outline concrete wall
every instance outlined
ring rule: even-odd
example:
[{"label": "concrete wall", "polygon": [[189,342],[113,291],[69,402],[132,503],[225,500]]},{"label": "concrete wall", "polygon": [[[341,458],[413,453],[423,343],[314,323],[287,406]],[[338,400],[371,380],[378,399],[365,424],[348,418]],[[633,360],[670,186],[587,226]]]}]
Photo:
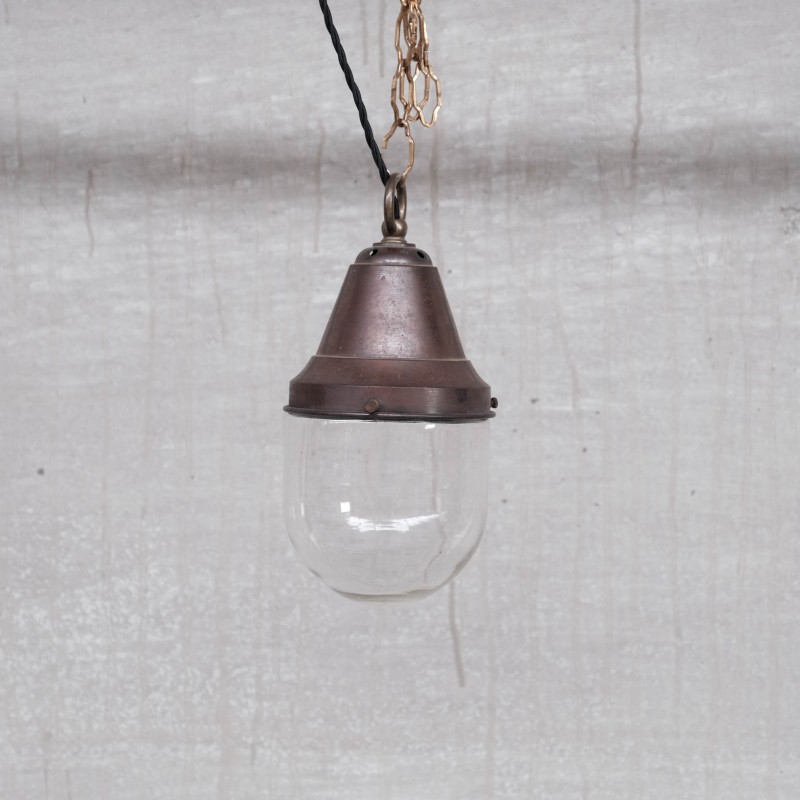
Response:
[{"label": "concrete wall", "polygon": [[[281,522],[281,426],[288,381],[315,348],[348,262],[379,235],[382,193],[316,3],[2,0],[0,30],[0,796],[9,800],[183,799],[470,800],[481,798],[796,800],[800,795],[800,421],[800,49],[800,8],[794,0],[495,2],[426,1],[434,65],[443,80],[445,104],[438,129],[418,135],[418,161],[410,182],[410,236],[439,263],[468,353],[502,402],[493,429],[492,505],[484,544],[454,585],[418,604],[376,607],[343,600],[318,583],[295,559]],[[331,4],[377,131],[387,128],[394,3],[364,0]],[[396,169],[405,157],[399,144],[387,156]]]}]

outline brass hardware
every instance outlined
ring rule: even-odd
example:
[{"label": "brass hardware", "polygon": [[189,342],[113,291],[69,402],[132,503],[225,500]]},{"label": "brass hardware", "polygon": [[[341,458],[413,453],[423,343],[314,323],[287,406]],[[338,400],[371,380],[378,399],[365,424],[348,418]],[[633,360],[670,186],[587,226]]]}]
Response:
[{"label": "brass hardware", "polygon": [[[421,0],[400,0],[401,7],[395,26],[395,48],[397,55],[397,66],[392,79],[390,100],[394,115],[393,123],[383,140],[384,150],[398,127],[403,128],[409,147],[408,161],[401,177],[405,180],[413,167],[415,144],[410,128],[410,123],[419,121],[426,129],[435,126],[442,103],[441,81],[432,70],[429,59],[429,40],[426,22],[421,7]],[[431,100],[432,90],[435,96],[435,105],[429,118],[425,118],[425,109]],[[421,99],[417,90],[417,79],[423,75],[423,91]]]},{"label": "brass hardware", "polygon": [[385,186],[384,201],[384,221],[382,225],[382,232],[385,240],[390,239],[404,241],[407,231],[407,224],[405,220],[407,203],[407,195],[404,176],[392,172]]}]

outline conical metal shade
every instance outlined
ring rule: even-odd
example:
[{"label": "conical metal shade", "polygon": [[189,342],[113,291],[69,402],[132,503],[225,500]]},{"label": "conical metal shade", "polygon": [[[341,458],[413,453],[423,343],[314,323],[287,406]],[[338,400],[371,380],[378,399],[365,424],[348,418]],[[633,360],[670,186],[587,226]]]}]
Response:
[{"label": "conical metal shade", "polygon": [[290,383],[289,403],[284,409],[291,414],[316,417],[463,422],[494,417],[490,387],[481,379],[465,355],[438,271],[427,254],[410,243],[389,237],[361,252],[349,268],[316,355]]}]

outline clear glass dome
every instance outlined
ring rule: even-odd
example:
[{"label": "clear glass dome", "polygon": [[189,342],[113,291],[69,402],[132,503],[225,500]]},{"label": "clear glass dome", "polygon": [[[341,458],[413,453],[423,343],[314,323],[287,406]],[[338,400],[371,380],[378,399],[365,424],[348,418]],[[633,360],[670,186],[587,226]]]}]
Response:
[{"label": "clear glass dome", "polygon": [[476,549],[485,525],[487,508],[489,420],[464,423],[400,422],[322,419],[285,415],[285,516],[290,537],[302,561],[331,588],[350,598],[368,600],[397,600],[424,596],[438,589],[461,570]]}]

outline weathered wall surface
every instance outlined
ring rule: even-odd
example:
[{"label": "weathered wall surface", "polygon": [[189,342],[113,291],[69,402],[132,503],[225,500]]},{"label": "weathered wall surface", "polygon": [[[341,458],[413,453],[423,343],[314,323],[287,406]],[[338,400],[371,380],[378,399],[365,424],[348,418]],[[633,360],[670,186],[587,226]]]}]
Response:
[{"label": "weathered wall surface", "polygon": [[[436,132],[418,136],[418,162],[410,184],[410,234],[440,265],[468,353],[502,401],[493,429],[493,499],[485,542],[454,586],[418,604],[378,607],[344,601],[314,580],[295,560],[281,523],[281,411],[289,380],[315,348],[347,263],[378,235],[382,193],[315,3],[2,2],[0,39],[0,796],[13,800],[161,799],[475,800],[479,798],[793,800],[800,796],[800,371],[800,9],[794,0],[687,2],[466,3],[426,0],[434,63],[444,83],[446,105]],[[361,0],[332,6],[378,132],[387,127],[393,3]]]}]

